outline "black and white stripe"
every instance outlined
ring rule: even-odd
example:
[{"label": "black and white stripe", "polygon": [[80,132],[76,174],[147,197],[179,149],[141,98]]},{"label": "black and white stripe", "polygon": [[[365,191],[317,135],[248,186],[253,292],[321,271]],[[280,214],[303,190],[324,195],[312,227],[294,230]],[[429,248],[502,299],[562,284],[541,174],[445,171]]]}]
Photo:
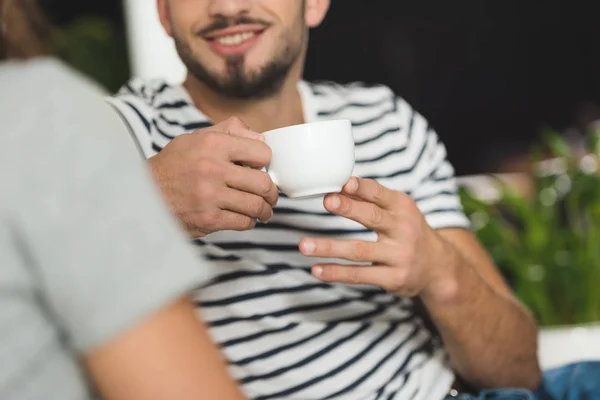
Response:
[{"label": "black and white stripe", "polygon": [[[372,287],[322,283],[310,275],[310,265],[321,260],[305,258],[297,250],[298,241],[305,236],[331,237],[345,239],[376,240],[376,234],[357,223],[326,213],[321,199],[289,199],[282,195],[271,222],[247,232],[218,232],[195,242],[201,257],[219,266],[219,271],[209,283],[197,290],[196,301],[229,363],[231,374],[239,381],[250,398],[263,400],[276,399],[302,400],[321,399],[381,400],[390,399],[442,399],[453,378],[438,340],[426,327],[410,299],[398,298]],[[345,118],[352,121],[356,147],[355,175],[376,179],[387,187],[411,194],[431,226],[437,229],[468,226],[457,196],[453,170],[446,160],[445,149],[425,119],[384,86],[313,84],[301,82],[299,87],[308,121]],[[210,120],[196,108],[183,88],[158,81],[148,82],[133,80],[114,98],[109,100],[131,126],[146,157],[156,154],[178,135],[211,125]]]}]

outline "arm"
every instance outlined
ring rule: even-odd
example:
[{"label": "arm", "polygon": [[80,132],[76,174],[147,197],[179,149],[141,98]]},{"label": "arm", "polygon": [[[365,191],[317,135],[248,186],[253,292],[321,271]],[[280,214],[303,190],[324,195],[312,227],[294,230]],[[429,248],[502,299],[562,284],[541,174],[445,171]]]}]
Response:
[{"label": "arm", "polygon": [[239,400],[243,398],[234,381],[227,375],[225,365],[216,347],[211,341],[203,324],[196,316],[192,304],[186,299],[181,299],[174,304],[159,311],[137,326],[101,347],[86,354],[84,360],[90,376],[103,396],[108,400],[165,400],[170,399],[189,400]]},{"label": "arm", "polygon": [[437,301],[434,296],[423,294],[421,298],[431,317],[441,334],[454,367],[460,376],[475,388],[498,387],[522,387],[532,389],[536,388],[542,378],[537,359],[537,329],[534,319],[527,309],[513,296],[488,256],[471,233],[463,229],[442,229],[437,232],[445,250],[441,262],[453,273],[448,284],[456,288],[453,295],[445,301]]}]

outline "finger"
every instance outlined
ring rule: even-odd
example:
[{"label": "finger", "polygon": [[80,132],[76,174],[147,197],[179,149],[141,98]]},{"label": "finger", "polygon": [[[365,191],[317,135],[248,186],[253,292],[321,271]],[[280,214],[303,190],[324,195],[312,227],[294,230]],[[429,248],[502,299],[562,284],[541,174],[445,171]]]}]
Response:
[{"label": "finger", "polygon": [[183,220],[186,229],[192,237],[203,237],[211,233],[225,230],[242,231],[248,230],[254,228],[257,222],[257,219],[241,214],[226,210],[219,210],[216,212],[212,213],[208,216],[189,216]]},{"label": "finger", "polygon": [[385,250],[380,243],[356,240],[339,240],[319,238],[305,238],[300,241],[299,246],[300,251],[304,256],[323,258],[336,258],[350,261],[363,262],[368,262],[386,264],[385,254]]},{"label": "finger", "polygon": [[389,209],[394,206],[394,204],[397,200],[397,194],[399,193],[389,189],[380,184],[376,181],[371,179],[363,179],[352,177],[344,186],[342,192],[355,198],[358,198],[364,201],[375,204],[385,209]]},{"label": "finger", "polygon": [[260,133],[253,131],[238,117],[231,117],[226,120],[220,123],[215,125],[214,128],[226,134],[238,137],[251,139],[264,141],[264,136]]},{"label": "finger", "polygon": [[379,286],[384,286],[390,275],[390,267],[379,266],[375,265],[369,266],[352,266],[337,264],[319,264],[312,267],[312,274],[317,278],[324,281],[354,284],[363,284]]},{"label": "finger", "polygon": [[333,194],[325,196],[324,203],[326,210],[332,213],[355,221],[374,231],[381,233],[388,233],[392,230],[393,220],[387,211],[374,204],[358,200],[345,195]]},{"label": "finger", "polygon": [[418,295],[418,290],[412,289],[408,283],[408,276],[405,271],[398,268],[377,265],[367,266],[353,266],[337,264],[320,264],[312,266],[312,273],[317,279],[328,282],[335,282],[349,284],[361,284],[381,287],[387,291],[403,297],[413,297]]},{"label": "finger", "polygon": [[260,196],[268,202],[273,208],[277,203],[279,195],[278,190],[268,174],[264,172],[235,165],[231,165],[226,174],[225,179],[225,183],[228,187]]},{"label": "finger", "polygon": [[227,145],[227,153],[230,161],[234,162],[238,162],[244,165],[254,168],[262,168],[269,164],[271,160],[271,149],[264,142],[257,140],[232,136],[228,136]]},{"label": "finger", "polygon": [[228,189],[220,195],[222,209],[246,216],[251,218],[258,219],[263,222],[267,222],[272,218],[273,214],[272,206],[261,197],[256,195],[232,189]]}]

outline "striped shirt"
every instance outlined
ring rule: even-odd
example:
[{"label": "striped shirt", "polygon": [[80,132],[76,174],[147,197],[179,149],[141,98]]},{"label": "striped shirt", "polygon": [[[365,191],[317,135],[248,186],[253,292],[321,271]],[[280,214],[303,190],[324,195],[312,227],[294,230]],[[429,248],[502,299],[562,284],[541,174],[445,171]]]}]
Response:
[{"label": "striped shirt", "polygon": [[[299,239],[308,236],[375,241],[377,235],[358,223],[326,213],[321,198],[289,199],[282,195],[270,223],[245,232],[220,231],[195,242],[201,256],[221,265],[221,270],[210,283],[197,291],[197,303],[210,326],[213,339],[219,344],[229,363],[230,373],[239,381],[248,397],[259,400],[281,399],[292,400],[333,399],[364,400],[402,399],[443,399],[454,378],[439,338],[428,329],[411,299],[396,297],[374,287],[320,282],[310,274],[310,265],[323,260],[304,257],[298,251]],[[352,122],[356,148],[356,164],[353,175],[377,180],[387,187],[411,195],[433,229],[469,226],[461,208],[452,166],[447,161],[445,148],[425,119],[387,87],[356,84],[307,83],[302,81],[298,85],[307,122],[331,119],[348,119]],[[211,125],[211,121],[195,107],[189,95],[182,86],[172,86],[159,81],[145,82],[134,78],[111,101],[129,124],[145,156],[152,157],[178,135]]]}]

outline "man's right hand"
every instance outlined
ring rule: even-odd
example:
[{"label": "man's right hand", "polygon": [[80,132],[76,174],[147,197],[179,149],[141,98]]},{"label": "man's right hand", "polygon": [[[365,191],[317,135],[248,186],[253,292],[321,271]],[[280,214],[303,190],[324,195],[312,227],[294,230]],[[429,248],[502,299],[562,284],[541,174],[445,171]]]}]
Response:
[{"label": "man's right hand", "polygon": [[240,119],[233,117],[212,127],[201,129],[189,134],[180,135],[174,139],[158,154],[148,160],[151,170],[163,193],[176,215],[192,237],[202,237],[212,232],[224,230],[248,230],[254,227],[257,219],[266,222],[272,217],[274,208],[278,198],[278,191],[268,174],[259,170],[270,162],[271,150],[264,142],[261,135],[251,131]]}]

